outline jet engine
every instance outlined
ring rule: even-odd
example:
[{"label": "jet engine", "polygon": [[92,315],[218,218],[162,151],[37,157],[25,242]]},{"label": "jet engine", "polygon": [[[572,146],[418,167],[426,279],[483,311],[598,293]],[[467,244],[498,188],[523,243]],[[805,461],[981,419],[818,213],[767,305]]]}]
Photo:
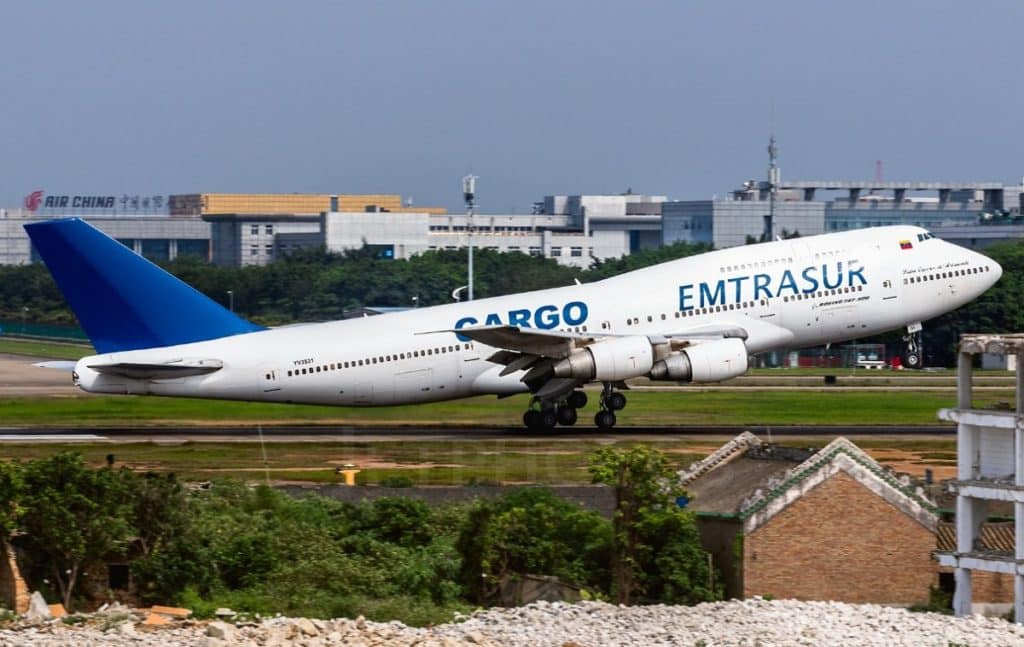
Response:
[{"label": "jet engine", "polygon": [[701,383],[721,381],[744,374],[748,368],[748,353],[743,339],[730,338],[697,344],[671,354],[653,363],[649,376],[652,380],[670,380]]},{"label": "jet engine", "polygon": [[552,368],[556,377],[613,382],[642,376],[651,371],[654,363],[654,351],[650,340],[643,336],[630,336],[606,339],[578,350],[556,363]]}]

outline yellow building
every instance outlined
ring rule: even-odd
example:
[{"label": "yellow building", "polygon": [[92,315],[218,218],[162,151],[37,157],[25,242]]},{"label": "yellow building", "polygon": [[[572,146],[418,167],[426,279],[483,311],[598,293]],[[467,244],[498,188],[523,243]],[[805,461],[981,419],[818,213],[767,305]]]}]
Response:
[{"label": "yellow building", "polygon": [[[169,201],[171,216],[192,216],[216,214],[304,215],[316,214],[332,211],[332,194],[269,194],[202,193],[171,195]],[[439,214],[447,213],[446,208],[430,207],[403,207],[400,195],[386,194],[335,194],[338,212],[361,212],[369,210]]]}]

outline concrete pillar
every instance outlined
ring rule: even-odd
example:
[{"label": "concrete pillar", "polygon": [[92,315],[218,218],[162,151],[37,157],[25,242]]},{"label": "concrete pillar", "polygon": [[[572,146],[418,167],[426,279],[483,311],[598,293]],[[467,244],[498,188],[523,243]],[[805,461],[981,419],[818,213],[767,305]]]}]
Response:
[{"label": "concrete pillar", "polygon": [[[977,507],[972,499],[958,495],[956,505],[957,555],[961,556],[972,552],[980,521],[975,518]],[[957,477],[958,481],[972,480],[975,476],[975,458],[978,452],[979,434],[975,428],[960,422],[957,430],[958,450],[958,473]],[[954,571],[955,589],[953,604],[954,613],[958,616],[971,615],[972,599],[972,571],[958,566]],[[971,409],[972,354],[960,352],[958,356],[957,375],[957,408],[961,410]]]},{"label": "concrete pillar", "polygon": [[970,353],[960,352],[958,356],[957,377],[957,391],[958,395],[957,408],[963,410],[972,409],[972,404],[971,390],[972,386],[972,365],[973,357]]},{"label": "concrete pillar", "polygon": [[849,201],[852,203],[856,203],[860,196],[861,190],[860,188],[850,188],[849,191]]},{"label": "concrete pillar", "polygon": [[1024,412],[1024,365],[1022,365],[1022,359],[1024,359],[1024,354],[1014,354],[1016,364],[1015,371],[1016,383],[1015,387],[1016,399],[1016,403],[1017,425],[1020,426]]},{"label": "concrete pillar", "polygon": [[[1024,575],[1021,574],[1020,569],[1024,559],[1024,541],[1020,541],[1024,534],[1024,503],[1016,502],[1014,506],[1015,556],[1017,563],[1017,569],[1014,576],[1014,621],[1019,624],[1024,623]],[[1016,475],[1017,484],[1020,484],[1020,470]],[[1021,453],[1018,448],[1017,457],[1018,463],[1021,459]],[[1018,436],[1022,433],[1018,428],[1017,432]]]},{"label": "concrete pillar", "polygon": [[940,204],[945,204],[949,202],[950,195],[951,191],[950,189],[939,189],[938,194]]},{"label": "concrete pillar", "polygon": [[811,187],[812,188],[805,188],[803,191],[804,201],[814,201],[815,197],[815,188]]},{"label": "concrete pillar", "polygon": [[[1024,365],[1021,360],[1024,359],[1024,355],[1015,353],[1016,365],[1015,373],[1016,377],[1015,391],[1016,395],[1016,426],[1014,433],[1015,467],[1014,474],[1014,484],[1018,487],[1024,486]],[[1014,578],[1014,619],[1016,623],[1024,623],[1024,577],[1019,570],[1024,558],[1024,503],[1014,502],[1015,555],[1018,565]]]},{"label": "concrete pillar", "polygon": [[[957,543],[956,554],[961,557],[972,552],[982,524],[987,514],[987,502],[962,496],[958,496],[956,506]],[[958,566],[954,571],[955,584],[956,588],[953,601],[953,611],[958,616],[972,615],[972,574],[971,570]]]},{"label": "concrete pillar", "polygon": [[899,189],[894,189],[894,200],[896,204],[902,203],[905,198],[906,189],[902,188],[897,188]]}]

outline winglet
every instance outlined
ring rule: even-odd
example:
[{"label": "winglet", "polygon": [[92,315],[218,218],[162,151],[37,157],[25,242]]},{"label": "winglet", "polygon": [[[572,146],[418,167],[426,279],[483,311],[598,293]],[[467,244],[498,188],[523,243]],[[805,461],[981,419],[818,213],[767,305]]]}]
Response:
[{"label": "winglet", "polygon": [[33,243],[98,353],[103,353],[182,344],[261,330],[259,326],[240,317],[77,217],[23,225]]}]

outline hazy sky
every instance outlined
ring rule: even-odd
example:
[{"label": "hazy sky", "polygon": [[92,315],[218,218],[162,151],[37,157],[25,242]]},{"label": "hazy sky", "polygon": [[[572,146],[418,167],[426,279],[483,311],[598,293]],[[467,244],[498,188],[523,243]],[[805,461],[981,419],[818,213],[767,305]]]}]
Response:
[{"label": "hazy sky", "polygon": [[460,176],[471,170],[478,175],[480,212],[525,212],[545,194],[637,191],[693,199],[725,194],[745,178],[764,177],[770,108],[773,101],[783,179],[871,178],[879,158],[887,179],[1019,181],[1024,171],[1021,143],[1024,43],[1024,3],[1017,1],[700,2],[492,1],[125,2],[4,2],[0,42],[0,206],[16,206],[34,188],[53,194],[162,194],[196,192],[386,192],[412,196],[416,204],[461,207]]}]

